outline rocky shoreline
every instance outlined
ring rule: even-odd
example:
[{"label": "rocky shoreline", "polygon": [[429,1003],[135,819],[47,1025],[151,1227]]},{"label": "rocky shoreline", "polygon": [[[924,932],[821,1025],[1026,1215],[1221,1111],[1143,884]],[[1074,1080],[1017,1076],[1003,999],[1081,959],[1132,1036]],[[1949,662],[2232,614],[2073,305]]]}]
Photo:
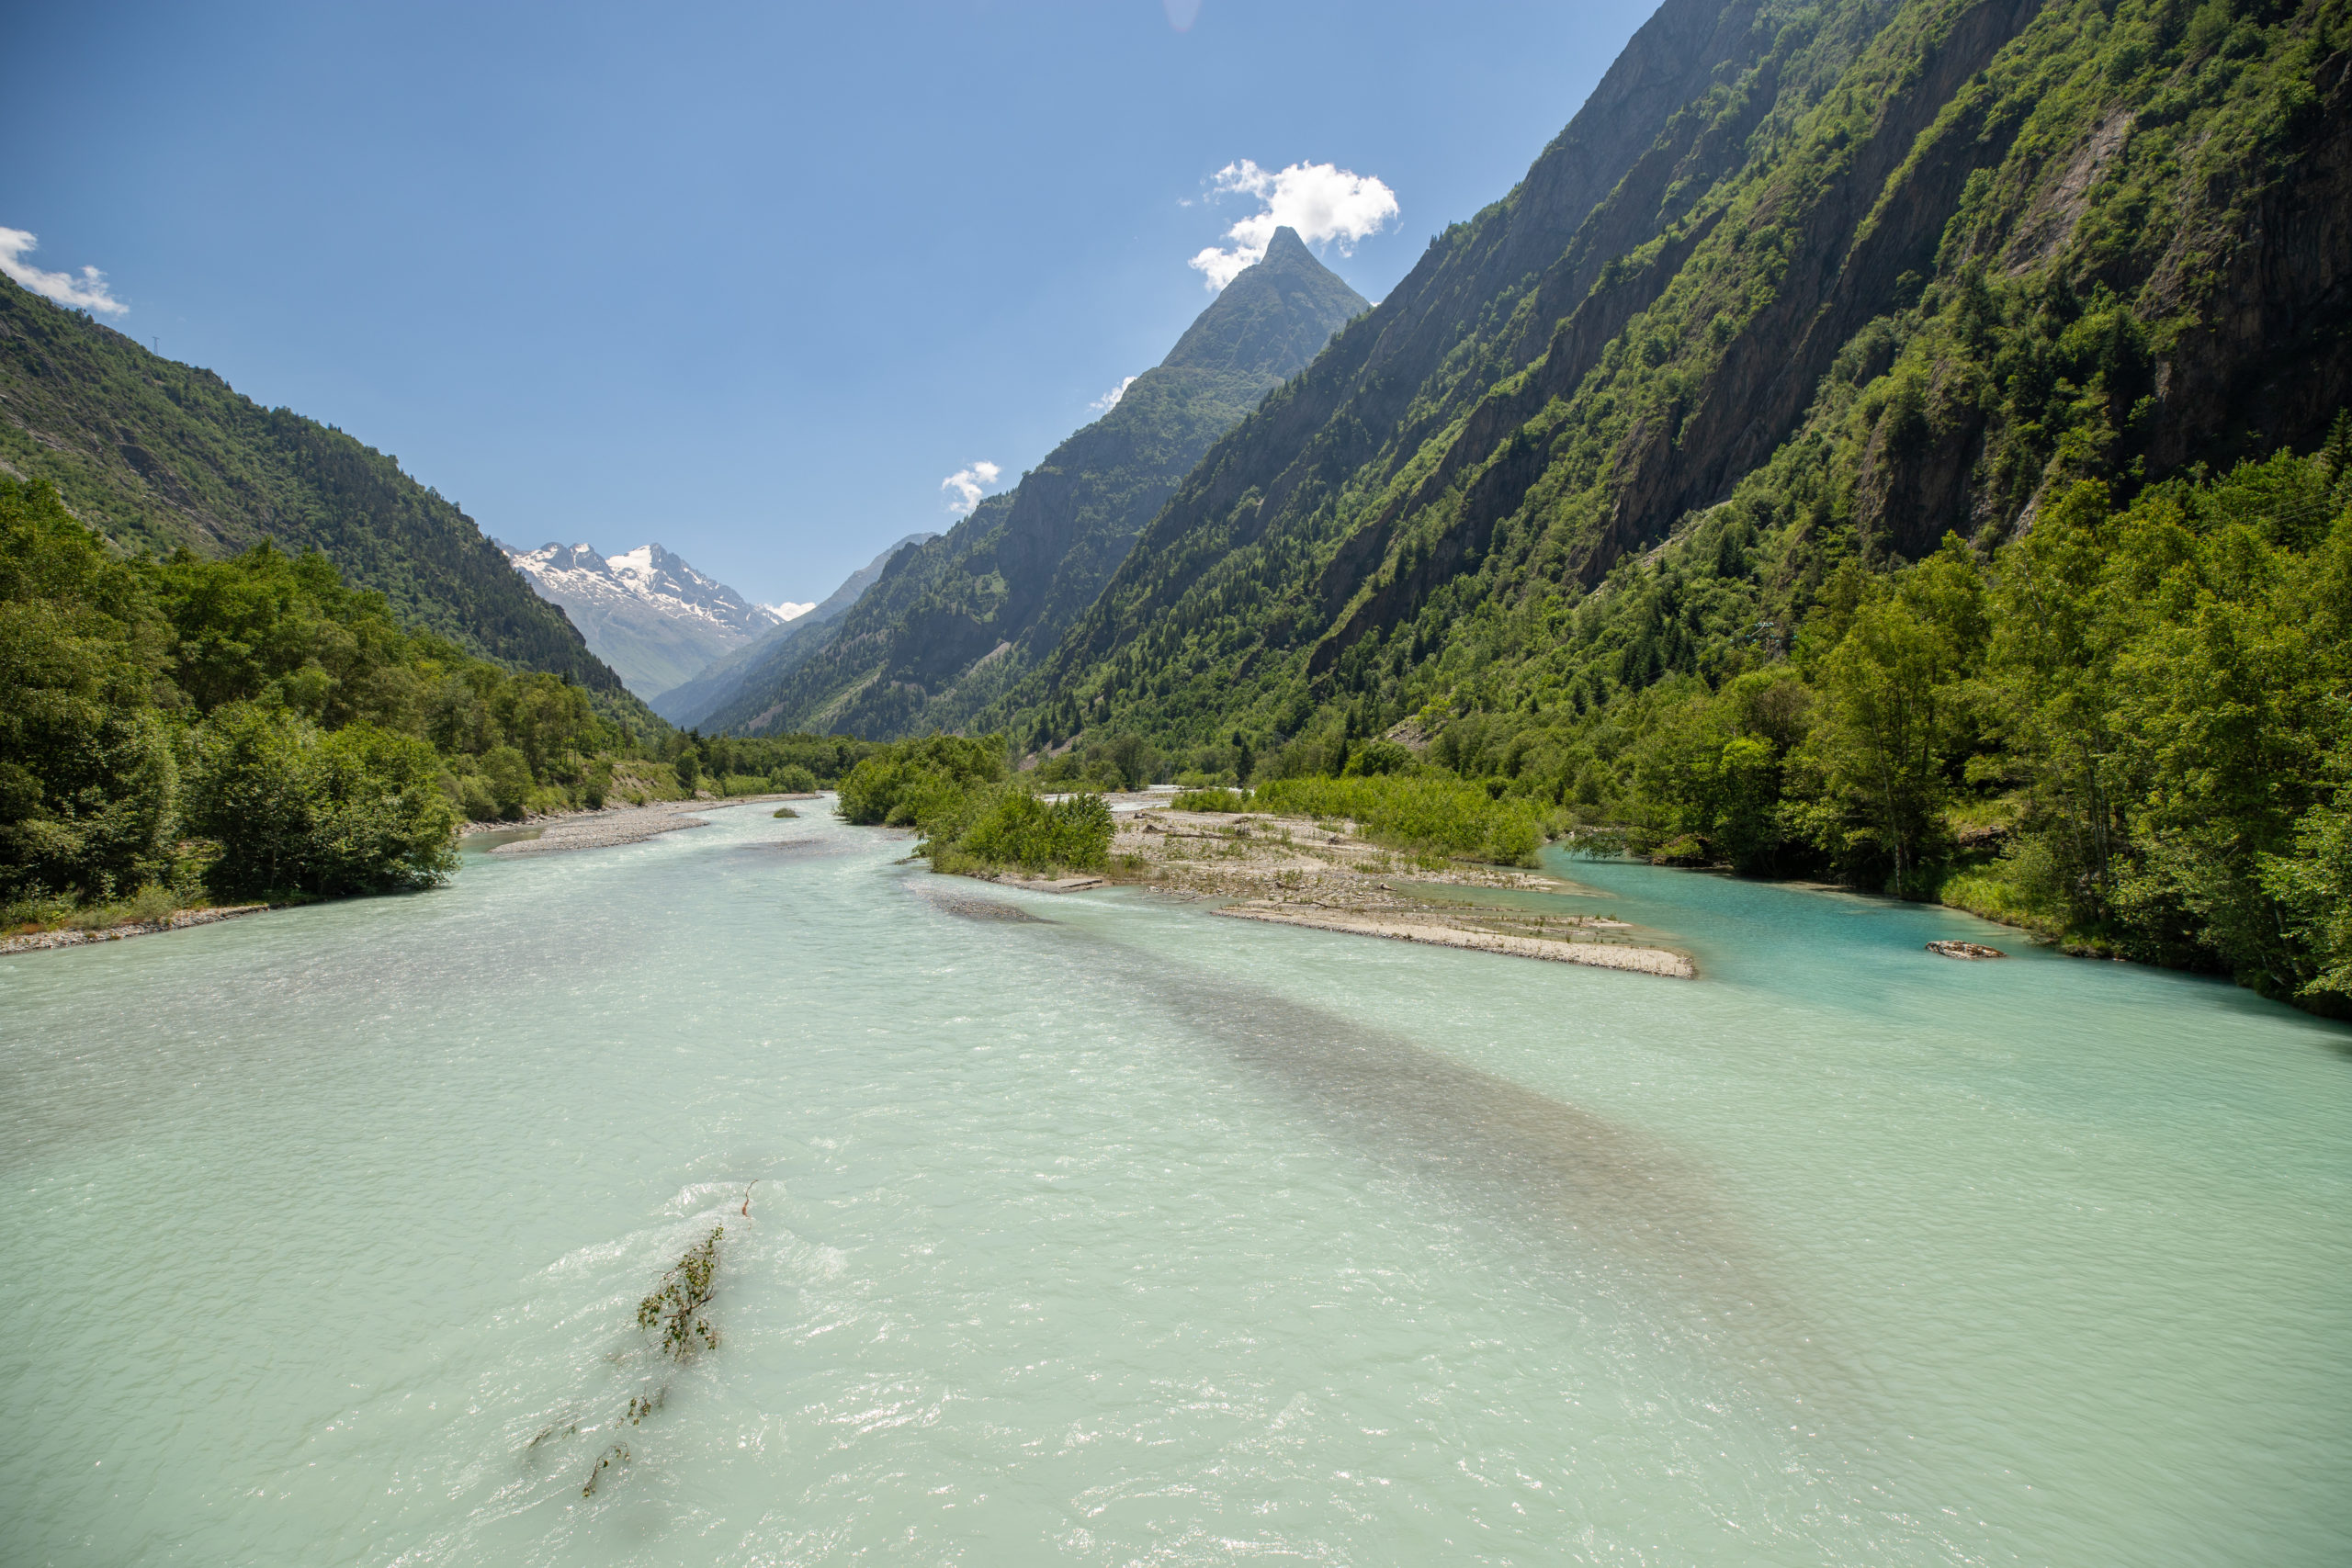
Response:
[{"label": "rocky shoreline", "polygon": [[35,932],[0,940],[0,956],[115,941],[190,928],[260,913],[276,907],[266,903],[179,910],[161,920],[130,922],[95,930],[63,930]]},{"label": "rocky shoreline", "polygon": [[640,807],[616,807],[549,816],[514,825],[520,827],[541,826],[538,836],[492,846],[488,852],[501,857],[565,852],[640,842],[665,833],[707,826],[707,820],[693,814],[698,810],[815,797],[804,795],[760,795],[705,800],[672,802]]},{"label": "rocky shoreline", "polygon": [[1117,882],[1141,886],[1188,900],[1217,898],[1221,916],[1679,978],[1698,976],[1690,955],[1651,942],[1636,927],[1601,916],[1532,910],[1476,899],[1480,890],[1557,893],[1565,889],[1559,879],[1506,868],[1448,861],[1423,862],[1364,840],[1353,823],[1250,813],[1176,811],[1159,795],[1115,798],[1112,869],[1102,875],[1045,880],[1007,873],[991,879],[1023,890],[1061,893]]}]

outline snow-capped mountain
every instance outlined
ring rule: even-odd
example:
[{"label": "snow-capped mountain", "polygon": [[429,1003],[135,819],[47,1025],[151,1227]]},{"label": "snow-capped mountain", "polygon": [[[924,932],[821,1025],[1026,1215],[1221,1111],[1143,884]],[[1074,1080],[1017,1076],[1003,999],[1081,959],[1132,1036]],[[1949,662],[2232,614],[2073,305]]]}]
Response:
[{"label": "snow-capped mountain", "polygon": [[548,544],[533,551],[501,546],[541,596],[563,607],[596,655],[614,669],[632,692],[648,700],[691,678],[723,655],[796,617],[808,607],[787,604],[774,607],[754,604],[654,542],[617,555],[605,556],[587,544]]}]

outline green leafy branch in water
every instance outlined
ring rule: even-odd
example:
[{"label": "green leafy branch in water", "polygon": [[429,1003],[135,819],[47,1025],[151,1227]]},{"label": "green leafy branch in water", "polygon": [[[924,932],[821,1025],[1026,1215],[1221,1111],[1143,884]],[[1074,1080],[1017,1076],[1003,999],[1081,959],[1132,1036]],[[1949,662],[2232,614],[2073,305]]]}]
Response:
[{"label": "green leafy branch in water", "polygon": [[627,1445],[615,1442],[596,1461],[582,1489],[582,1495],[586,1497],[594,1494],[603,1472],[616,1460],[623,1463],[628,1462],[631,1456]]},{"label": "green leafy branch in water", "polygon": [[[724,1226],[715,1228],[664,1274],[657,1290],[640,1300],[637,1320],[641,1330],[660,1330],[661,1348],[674,1359],[684,1360],[698,1345],[714,1349],[719,1342],[717,1330],[703,1314],[715,1292],[719,1244],[724,1235]],[[649,1393],[633,1394],[615,1427],[624,1422],[634,1427],[664,1406],[670,1389],[666,1382]],[[616,1441],[600,1454],[582,1487],[582,1497],[594,1495],[604,1472],[615,1463],[628,1464],[633,1456],[627,1443]],[[579,1432],[577,1420],[546,1427],[526,1448],[526,1456],[547,1441]],[[747,1216],[754,1182],[746,1190],[741,1211]]]},{"label": "green leafy branch in water", "polygon": [[718,1245],[724,1234],[724,1227],[716,1227],[699,1246],[687,1252],[664,1276],[660,1287],[640,1301],[637,1320],[641,1329],[660,1331],[662,1349],[683,1361],[694,1351],[697,1339],[704,1347],[716,1348],[719,1340],[715,1327],[701,1314],[714,1294]]}]

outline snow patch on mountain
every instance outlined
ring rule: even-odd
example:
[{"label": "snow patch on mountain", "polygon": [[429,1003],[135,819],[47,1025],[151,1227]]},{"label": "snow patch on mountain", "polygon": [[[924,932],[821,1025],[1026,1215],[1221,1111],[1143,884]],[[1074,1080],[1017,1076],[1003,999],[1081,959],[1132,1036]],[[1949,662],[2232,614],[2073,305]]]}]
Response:
[{"label": "snow patch on mountain", "polygon": [[533,551],[500,545],[540,596],[562,606],[595,654],[618,673],[632,692],[648,700],[699,674],[717,660],[781,628],[814,606],[788,603],[773,607],[750,602],[727,585],[707,575],[655,541],[616,555],[605,556],[588,544],[548,544]]},{"label": "snow patch on mountain", "polygon": [[747,602],[732,589],[704,573],[655,541],[607,558],[585,543],[566,546],[551,543],[531,552],[507,547],[510,559],[560,602],[571,597],[593,601],[636,600],[671,617],[696,619],[745,638],[793,618],[769,607]]}]

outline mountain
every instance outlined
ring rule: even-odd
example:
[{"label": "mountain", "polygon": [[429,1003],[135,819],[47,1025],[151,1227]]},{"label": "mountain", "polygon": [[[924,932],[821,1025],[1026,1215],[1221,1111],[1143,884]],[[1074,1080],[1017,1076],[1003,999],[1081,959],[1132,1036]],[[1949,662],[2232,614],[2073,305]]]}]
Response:
[{"label": "mountain", "polygon": [[[1848,559],[1881,570],[1926,556],[1951,531],[1983,553],[2030,530],[2049,498],[2086,479],[2126,497],[2156,478],[2318,438],[2352,390],[2352,32],[2342,0],[2104,6],[2086,0],[1667,0],[1509,196],[1442,234],[1389,296],[1204,456],[1059,644],[1021,683],[971,717],[1042,743],[1128,728],[1176,746],[1294,737],[1329,725],[1370,734],[1417,713],[1571,711],[1687,671],[1708,642],[1781,648]],[[1647,621],[1621,625],[1608,610],[1648,597]]]},{"label": "mountain", "polygon": [[216,374],[158,357],[126,336],[0,278],[0,469],[52,481],[74,513],[125,548],[221,557],[267,538],[289,549],[320,548],[353,585],[383,592],[403,625],[432,631],[510,667],[555,672],[608,696],[621,694],[620,677],[595,657],[560,609],[537,597],[462,510],[401,471],[397,458],[285,409],[266,409],[237,394]]},{"label": "mountain", "polygon": [[702,727],[712,712],[731,701],[748,678],[756,672],[771,680],[783,678],[825,640],[820,629],[830,626],[872,587],[899,551],[936,538],[931,532],[905,535],[843,581],[831,595],[785,623],[774,626],[715,661],[694,677],[662,694],[653,705],[658,715],[684,728]]},{"label": "mountain", "polygon": [[787,622],[777,611],[752,604],[655,542],[608,558],[583,543],[568,547],[550,543],[535,551],[500,545],[541,596],[563,608],[594,653],[615,670],[634,694],[648,701],[704,671],[712,662]]},{"label": "mountain", "polygon": [[1367,302],[1315,258],[1293,229],[1278,229],[1262,260],[1240,273],[1190,326],[1162,362],[1135,379],[1109,412],[1063,442],[1010,491],[985,500],[949,533],[892,559],[873,590],[815,645],[807,636],[791,639],[791,656],[748,675],[735,695],[708,714],[709,725],[751,733],[808,729],[882,738],[959,727],[1024,674],[1093,602],[1145,525],[1214,442],[1310,360]]}]

